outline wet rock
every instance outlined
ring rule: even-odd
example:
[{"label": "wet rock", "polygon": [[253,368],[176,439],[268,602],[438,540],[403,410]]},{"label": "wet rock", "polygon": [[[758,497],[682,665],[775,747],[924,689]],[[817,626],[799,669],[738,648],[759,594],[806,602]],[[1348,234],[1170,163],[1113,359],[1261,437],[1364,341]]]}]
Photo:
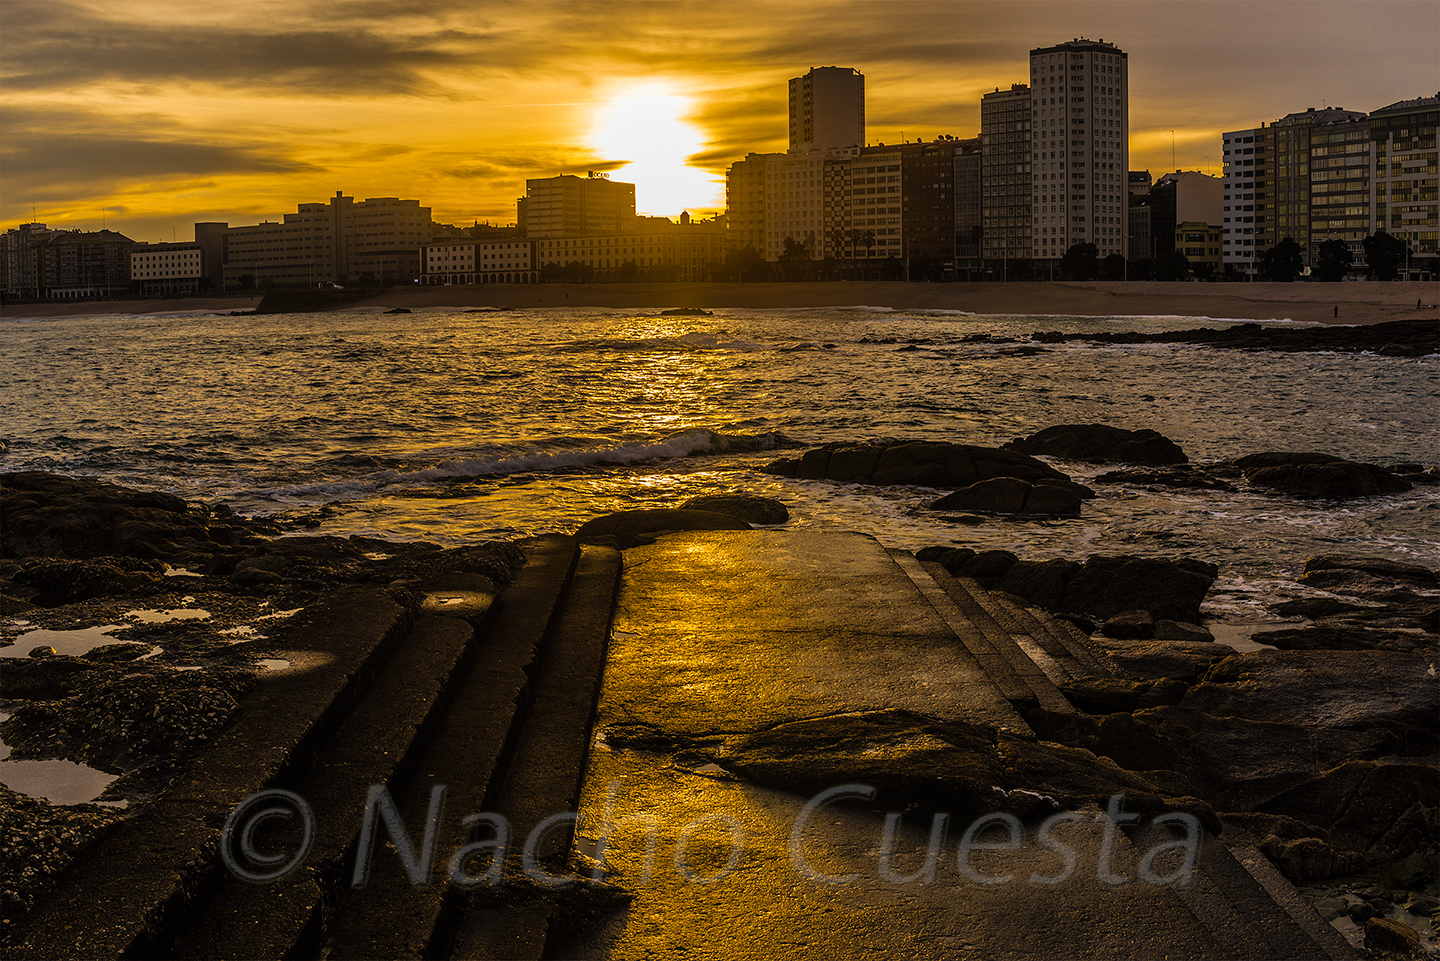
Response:
[{"label": "wet rock", "polygon": [[1096,477],[1095,484],[1116,484],[1184,489],[1201,489],[1234,492],[1236,486],[1221,478],[1194,467],[1183,466],[1163,469],[1125,469],[1107,472]]},{"label": "wet rock", "polygon": [[209,555],[220,545],[234,545],[255,540],[251,529],[264,526],[231,517],[222,521],[172,495],[151,491],[137,491],[90,479],[24,471],[0,476],[0,509],[5,515],[3,554],[7,557],[45,556],[84,559],[112,556],[147,558],[168,558],[188,554]]},{"label": "wet rock", "polygon": [[1069,480],[1064,474],[1032,457],[1004,450],[959,444],[882,442],[862,445],[833,444],[807,451],[799,457],[783,458],[761,468],[766,472],[783,476],[885,485],[908,485],[950,488],[961,488],[989,478],[1012,477],[1031,482],[1044,478]]},{"label": "wet rock", "polygon": [[771,498],[741,494],[721,494],[695,497],[683,503],[680,509],[706,511],[729,515],[751,524],[769,525],[786,523],[790,517],[788,510],[782,502]]},{"label": "wet rock", "polygon": [[82,659],[56,656],[40,659],[7,659],[0,673],[0,698],[49,699],[60,699],[74,692],[84,676],[96,669],[96,664]]},{"label": "wet rock", "polygon": [[1155,622],[1149,612],[1142,610],[1132,610],[1119,613],[1106,620],[1101,628],[1101,633],[1107,637],[1125,640],[1143,640],[1153,638],[1155,631]]},{"label": "wet rock", "polygon": [[922,562],[933,562],[938,561],[939,557],[955,549],[948,545],[935,545],[922,548],[914,552],[916,559]]},{"label": "wet rock", "polygon": [[1373,918],[1366,921],[1364,927],[1364,946],[1367,952],[1408,955],[1419,951],[1421,943],[1419,935],[1415,930],[1404,924],[1388,918]]},{"label": "wet rock", "polygon": [[[1285,840],[1272,836],[1266,838],[1260,845],[1261,850],[1281,871],[1288,878],[1297,883],[1313,882],[1330,878],[1341,872],[1337,867],[1337,853],[1327,841],[1314,837]],[[1334,917],[1353,912],[1358,905],[1368,907],[1360,898],[1348,902],[1337,898]]]},{"label": "wet rock", "polygon": [[1059,690],[1074,706],[1087,713],[1095,715],[1118,713],[1129,713],[1137,709],[1140,697],[1149,687],[1150,683],[1106,678],[1095,678],[1079,681],[1073,681],[1060,685]]},{"label": "wet rock", "polygon": [[54,657],[57,653],[54,647],[49,645],[40,645],[32,648],[29,652],[27,656],[32,659],[41,659]]},{"label": "wet rock", "polygon": [[1186,682],[1194,682],[1212,666],[1233,653],[1232,649],[1209,642],[1144,641],[1105,640],[1103,648],[1114,664],[1130,676],[1145,679],[1171,678]]},{"label": "wet rock", "polygon": [[1303,576],[1320,571],[1359,571],[1395,581],[1404,581],[1423,588],[1440,587],[1440,577],[1435,570],[1422,565],[1396,561],[1388,558],[1365,555],[1350,555],[1326,554],[1313,556],[1306,561]]},{"label": "wet rock", "polygon": [[1165,619],[1155,620],[1153,637],[1157,640],[1199,642],[1214,641],[1214,636],[1209,630],[1200,625]]},{"label": "wet rock", "polygon": [[1055,609],[1061,606],[1067,585],[1082,568],[1078,562],[1062,559],[1053,559],[1044,562],[1016,561],[993,586],[994,590],[1010,593],[1043,608]]},{"label": "wet rock", "polygon": [[1003,550],[990,550],[978,553],[963,562],[957,575],[982,580],[1002,577],[1019,559],[1013,553]]},{"label": "wet rock", "polygon": [[1265,452],[1246,455],[1232,462],[1252,484],[1304,498],[1349,498],[1407,491],[1411,489],[1410,483],[1401,477],[1374,465],[1351,462],[1332,455],[1320,453]]},{"label": "wet rock", "polygon": [[1072,341],[1118,344],[1143,343],[1184,343],[1223,348],[1293,352],[1326,351],[1388,351],[1387,356],[1419,357],[1440,352],[1440,334],[1434,320],[1400,320],[1371,325],[1326,325],[1307,328],[1290,328],[1247,323],[1221,329],[1203,328],[1145,333],[1130,331],[1111,331],[1078,333],[1036,332],[1031,339],[1042,344]]},{"label": "wet rock", "polygon": [[143,657],[151,652],[151,646],[143,643],[126,642],[98,646],[85,653],[84,660],[94,663],[104,663],[111,664],[129,662]]},{"label": "wet rock", "polygon": [[1037,487],[1053,487],[1069,492],[1081,500],[1090,500],[1095,498],[1096,494],[1094,490],[1077,482],[1052,478],[1042,478],[1034,482]]},{"label": "wet rock", "polygon": [[1213,565],[1190,559],[1171,561],[1137,557],[1096,555],[1086,560],[1082,568],[1068,583],[1062,605],[1064,610],[1109,618],[1124,611],[1140,609],[1149,612],[1153,617],[1193,623],[1201,621],[1199,607],[1219,570]]},{"label": "wet rock", "polygon": [[33,558],[22,561],[12,578],[15,582],[27,585],[35,590],[34,601],[41,606],[52,607],[102,596],[137,596],[152,595],[165,590],[162,565],[158,561],[148,562],[124,558],[107,558],[91,560]]},{"label": "wet rock", "polygon": [[958,548],[944,552],[938,558],[938,562],[952,575],[958,576],[966,563],[978,554],[971,548]]},{"label": "wet rock", "polygon": [[1280,650],[1294,651],[1349,650],[1417,651],[1440,646],[1440,638],[1402,631],[1349,627],[1315,626],[1264,632],[1263,637],[1264,642]]},{"label": "wet rock", "polygon": [[931,510],[961,510],[1011,514],[1078,516],[1081,510],[1081,499],[1070,491],[1060,487],[1032,484],[1018,478],[1000,477],[978,482],[932,502],[929,506]]},{"label": "wet rock", "polygon": [[1058,425],[1046,428],[1028,437],[1009,442],[1004,449],[1030,454],[1041,454],[1091,462],[1118,462],[1151,465],[1185,464],[1189,460],[1177,444],[1152,429],[1127,430],[1106,425],[1091,424],[1087,425]]},{"label": "wet rock", "polygon": [[665,532],[699,530],[751,530],[750,524],[730,515],[706,511],[670,509],[652,509],[619,512],[606,515],[588,521],[577,530],[576,535],[581,541],[596,543],[612,542],[623,549],[645,543]]}]

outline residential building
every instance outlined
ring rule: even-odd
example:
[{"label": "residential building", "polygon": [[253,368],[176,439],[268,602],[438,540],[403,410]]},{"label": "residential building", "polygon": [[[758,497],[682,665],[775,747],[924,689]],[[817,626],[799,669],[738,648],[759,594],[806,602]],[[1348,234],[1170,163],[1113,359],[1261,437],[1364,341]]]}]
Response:
[{"label": "residential building", "polygon": [[726,181],[726,211],[729,228],[729,247],[739,250],[749,245],[763,256],[767,250],[766,207],[768,163],[770,159],[783,155],[752,153],[728,167]]},{"label": "residential building", "polygon": [[1155,255],[1151,226],[1152,216],[1149,193],[1154,183],[1149,170],[1137,171],[1128,171],[1127,225],[1128,253],[1127,260],[1133,261],[1153,259]]},{"label": "residential building", "polygon": [[954,141],[953,165],[954,199],[954,276],[958,279],[979,279],[981,268],[981,243],[983,238],[982,155],[982,145],[979,137]]},{"label": "residential building", "polygon": [[1434,279],[1437,275],[1437,241],[1440,237],[1440,201],[1437,156],[1437,121],[1440,117],[1440,93],[1435,96],[1398,102],[1376,110],[1369,117],[1372,200],[1370,233],[1383,230],[1405,241],[1412,250],[1406,267],[1412,279]]},{"label": "residential building", "polygon": [[3,238],[4,260],[4,272],[0,279],[5,297],[11,299],[36,299],[45,296],[45,247],[50,237],[63,232],[39,223],[29,223],[7,230]]},{"label": "residential building", "polygon": [[393,198],[369,198],[358,202],[338,191],[328,202],[299,204],[296,213],[284,215],[282,222],[228,228],[225,232],[225,287],[234,288],[248,283],[261,287],[286,286],[311,286],[323,282],[411,283],[420,277],[420,247],[432,239],[430,208],[420,206],[418,201]]},{"label": "residential building", "polygon": [[585,178],[569,175],[526,180],[526,196],[517,203],[517,221],[524,236],[533,239],[588,234],[594,235],[620,232],[630,229],[636,216],[635,185],[611,180],[604,174],[591,171]]},{"label": "residential building", "polygon": [[1330,240],[1344,241],[1350,249],[1352,265],[1362,269],[1365,263],[1362,242],[1371,229],[1373,196],[1371,182],[1375,167],[1368,119],[1363,114],[1356,118],[1312,126],[1310,134],[1309,187],[1310,199],[1310,233],[1307,264],[1317,264],[1319,247]]},{"label": "residential building", "polygon": [[1172,240],[1172,248],[1182,253],[1189,260],[1191,271],[1198,276],[1217,276],[1222,272],[1223,256],[1223,230],[1221,225],[1187,221],[1176,225]]},{"label": "residential building", "polygon": [[943,137],[933,141],[902,144],[900,148],[902,253],[906,279],[940,280],[954,269],[955,242],[954,155],[960,142],[950,137]]},{"label": "residential building", "polygon": [[1032,154],[1032,247],[1035,257],[1056,262],[1075,243],[1094,243],[1101,258],[1114,254],[1129,256],[1126,216],[1128,189],[1128,55],[1112,43],[1079,39],[1030,51]]},{"label": "residential building", "polygon": [[602,279],[623,279],[626,271],[636,276],[695,282],[711,279],[710,266],[723,261],[727,247],[725,216],[693,222],[688,213],[682,213],[677,224],[662,218],[645,218],[642,226],[626,232],[550,237],[534,241],[533,258],[541,272],[578,264],[591,269]]},{"label": "residential building", "polygon": [[1228,276],[1254,280],[1257,276],[1260,255],[1275,244],[1270,197],[1274,189],[1271,167],[1273,151],[1273,133],[1266,124],[1258,128],[1227,132],[1222,135],[1223,162],[1222,195],[1223,272]]},{"label": "residential building", "polygon": [[982,233],[981,256],[997,280],[1004,277],[1008,263],[1032,258],[1032,207],[1035,203],[1031,176],[1032,152],[1032,93],[1028,84],[1016,83],[1008,90],[984,94],[981,103],[981,153]]},{"label": "residential building", "polygon": [[864,77],[857,69],[833,67],[813,67],[807,74],[789,81],[789,149],[791,153],[834,148],[857,147],[865,144],[865,118]]},{"label": "residential building", "polygon": [[[835,151],[824,163],[824,203],[821,235],[825,256],[853,263],[867,263],[894,257],[898,260],[904,256],[902,174],[902,147],[875,145],[849,153]],[[868,270],[865,276],[877,276]]]},{"label": "residential building", "polygon": [[[136,244],[130,251],[130,274],[132,290],[147,296],[165,296],[197,293],[214,285],[205,277],[204,250],[201,244],[194,242],[175,242],[171,243]],[[202,288],[202,280],[207,281],[206,288]]]},{"label": "residential building", "polygon": [[1270,205],[1276,242],[1289,238],[1294,239],[1301,247],[1303,259],[1307,265],[1313,263],[1311,243],[1311,187],[1310,170],[1312,130],[1317,126],[1365,118],[1365,114],[1340,108],[1316,109],[1312,107],[1303,112],[1292,113],[1270,125],[1273,143],[1272,166],[1274,189],[1267,201]]},{"label": "residential building", "polygon": [[1217,231],[1223,231],[1223,185],[1221,180],[1198,171],[1176,171],[1162,176],[1149,191],[1147,198],[1151,218],[1150,229],[1154,257],[1163,256],[1177,249],[1176,240],[1177,228],[1184,223],[1213,225]]},{"label": "residential building", "polygon": [[108,229],[97,231],[57,231],[46,238],[43,250],[43,284],[40,295],[52,299],[86,299],[127,293],[130,277],[130,251],[135,242],[128,237]]},{"label": "residential building", "polygon": [[[777,261],[784,251],[786,239],[805,245],[812,259],[822,259],[826,244],[827,152],[816,150],[805,153],[765,155],[765,193],[764,197],[765,235],[764,246],[759,252],[769,261]],[[858,152],[858,147],[847,151],[829,151],[830,158]]]},{"label": "residential building", "polygon": [[529,284],[538,282],[538,271],[534,263],[534,241],[515,238],[504,240],[477,240],[449,238],[422,247],[421,258],[422,269],[421,282],[428,285],[465,284]]}]

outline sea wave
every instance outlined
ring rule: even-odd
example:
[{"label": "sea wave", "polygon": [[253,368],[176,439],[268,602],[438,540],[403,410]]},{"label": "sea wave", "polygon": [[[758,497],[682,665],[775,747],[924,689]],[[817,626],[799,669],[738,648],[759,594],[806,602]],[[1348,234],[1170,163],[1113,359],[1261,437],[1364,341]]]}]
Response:
[{"label": "sea wave", "polygon": [[575,341],[561,344],[552,349],[559,353],[628,352],[660,351],[665,352],[707,350],[749,352],[765,350],[767,346],[755,342],[738,339],[730,331],[720,330],[711,332],[689,332],[681,335],[646,338],[603,338]]}]

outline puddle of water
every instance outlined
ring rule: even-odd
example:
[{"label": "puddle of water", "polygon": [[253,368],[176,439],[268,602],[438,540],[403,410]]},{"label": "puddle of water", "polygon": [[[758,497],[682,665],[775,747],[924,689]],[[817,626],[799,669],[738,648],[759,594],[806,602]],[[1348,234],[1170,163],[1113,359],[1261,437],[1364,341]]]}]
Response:
[{"label": "puddle of water", "polygon": [[1239,653],[1247,653],[1264,650],[1275,650],[1274,646],[1253,639],[1268,632],[1293,628],[1294,624],[1276,624],[1272,622],[1263,624],[1249,623],[1226,623],[1213,621],[1206,625],[1214,636],[1216,642],[1230,647]]},{"label": "puddle of water", "polygon": [[257,662],[262,669],[274,671],[284,670],[290,667],[290,661],[282,659],[262,659]]},{"label": "puddle of water", "polygon": [[204,575],[179,567],[167,567],[164,572],[164,576],[169,577],[200,577]]},{"label": "puddle of water", "polygon": [[203,609],[182,609],[169,610],[139,610],[126,612],[125,616],[135,618],[144,624],[158,624],[186,620],[204,620],[209,619],[210,613]]},{"label": "puddle of water", "polygon": [[32,649],[39,646],[53,647],[57,655],[82,656],[97,647],[118,642],[109,632],[119,630],[128,625],[109,624],[92,627],[69,630],[34,629],[19,636],[11,646],[0,649],[0,657],[20,658],[27,657]]},{"label": "puddle of water", "polygon": [[239,643],[252,638],[258,635],[258,631],[254,627],[247,625],[243,625],[232,628],[224,629],[219,632],[222,635],[232,637],[236,639],[231,643]]},{"label": "puddle of water", "polygon": [[[118,777],[75,762],[64,760],[10,760],[10,747],[0,740],[0,783],[10,789],[33,798],[43,799],[59,805],[94,803],[102,806],[125,808],[127,801],[94,801]],[[0,723],[8,719],[10,715],[0,713]]]}]

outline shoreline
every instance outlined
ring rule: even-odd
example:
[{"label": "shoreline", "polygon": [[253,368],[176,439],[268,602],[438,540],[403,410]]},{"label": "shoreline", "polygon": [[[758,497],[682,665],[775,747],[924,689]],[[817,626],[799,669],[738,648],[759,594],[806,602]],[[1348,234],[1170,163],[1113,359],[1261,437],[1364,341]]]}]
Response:
[{"label": "shoreline", "polygon": [[[949,310],[980,314],[1094,317],[1169,316],[1222,320],[1275,320],[1344,325],[1365,325],[1397,320],[1434,318],[1440,297],[1440,284],[1419,282],[1311,283],[1179,283],[1141,282],[961,283],[826,282],[735,284],[718,283],[485,285],[391,288],[339,305],[335,309],[397,308],[422,309],[598,307],[620,309],[702,308],[791,309],[869,306],[905,310]],[[255,309],[264,294],[116,301],[0,304],[0,319],[11,320],[91,316],[133,316],[180,313],[221,314]]]}]

